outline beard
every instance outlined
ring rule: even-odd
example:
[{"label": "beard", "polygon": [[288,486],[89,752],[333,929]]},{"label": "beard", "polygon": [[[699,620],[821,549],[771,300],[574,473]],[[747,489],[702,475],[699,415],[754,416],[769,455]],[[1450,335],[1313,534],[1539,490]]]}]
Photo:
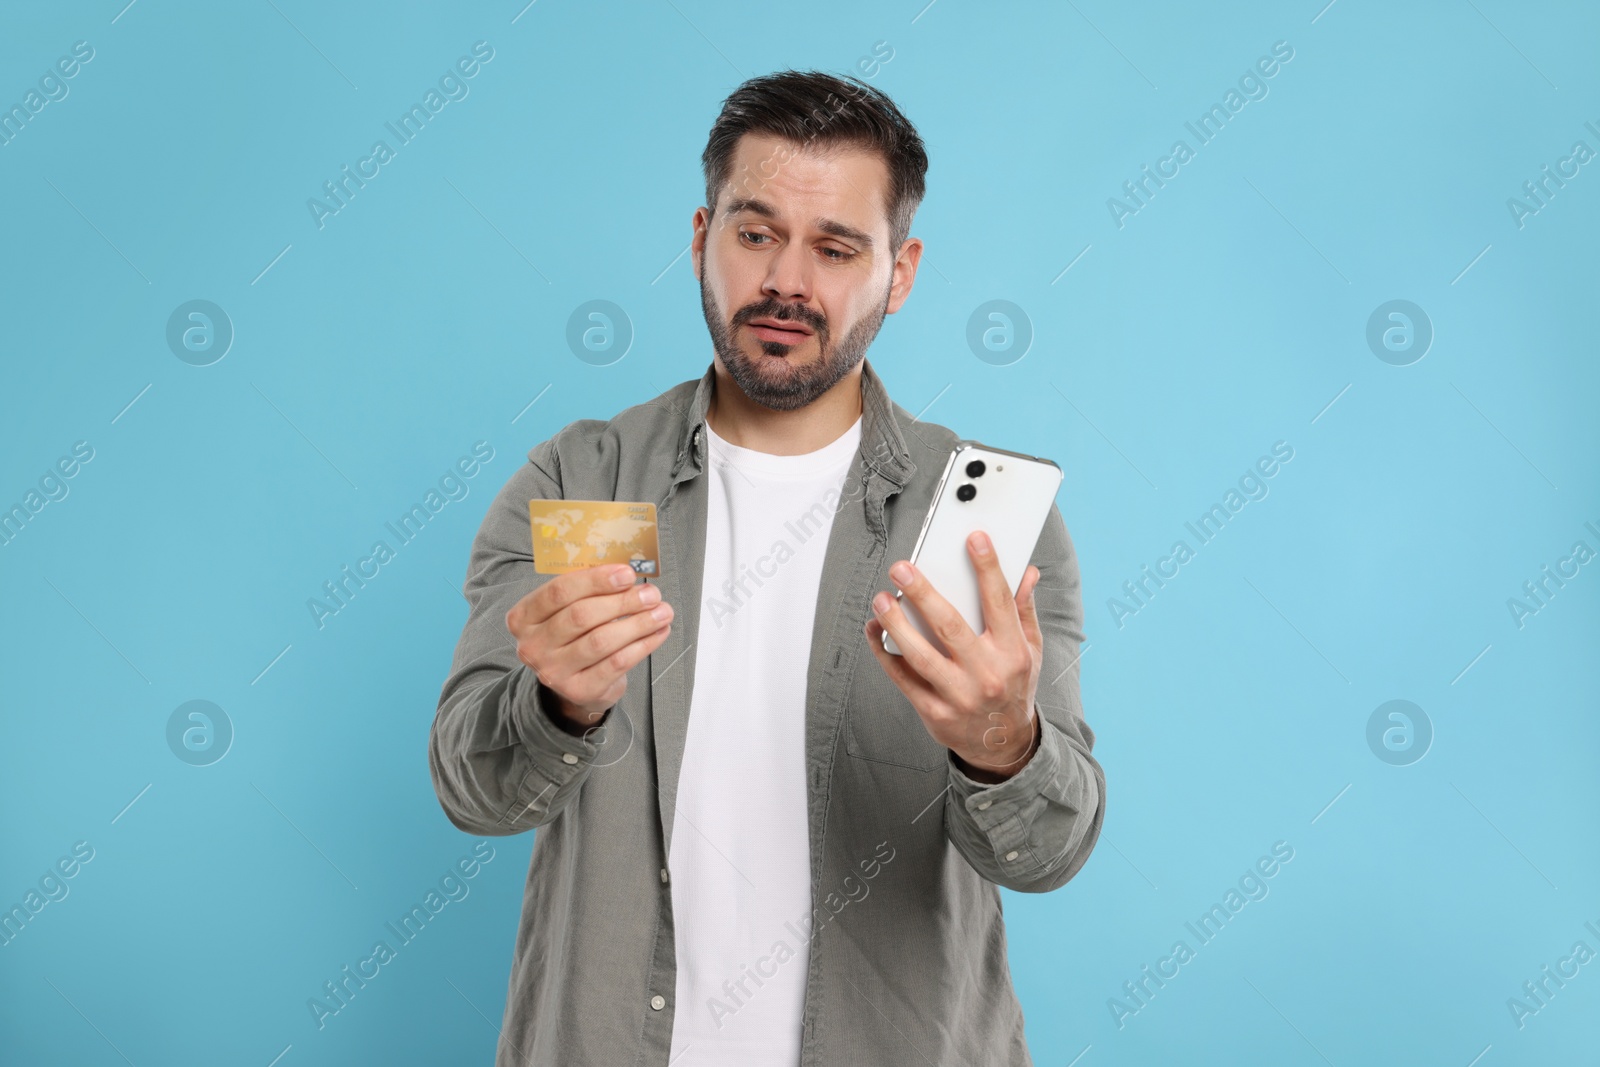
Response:
[{"label": "beard", "polygon": [[[727,323],[707,288],[705,262],[702,255],[699,283],[703,313],[718,357],[739,389],[752,401],[774,410],[794,410],[808,405],[851,372],[864,356],[886,317],[889,289],[876,309],[867,313],[834,345],[826,318],[804,305],[785,304],[771,298],[741,308]],[[800,322],[812,328],[821,355],[814,361],[796,362],[790,353],[801,346],[760,340],[761,355],[751,359],[735,342],[735,332],[756,317]]]}]

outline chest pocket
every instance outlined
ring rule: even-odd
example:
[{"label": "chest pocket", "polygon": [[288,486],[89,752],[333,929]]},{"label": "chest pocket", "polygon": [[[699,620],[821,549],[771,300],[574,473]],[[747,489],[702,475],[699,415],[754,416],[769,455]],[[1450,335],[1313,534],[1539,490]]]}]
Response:
[{"label": "chest pocket", "polygon": [[947,765],[947,750],[930,735],[916,711],[868,650],[862,650],[863,661],[858,663],[845,718],[846,750],[850,756],[924,772],[942,771]]}]

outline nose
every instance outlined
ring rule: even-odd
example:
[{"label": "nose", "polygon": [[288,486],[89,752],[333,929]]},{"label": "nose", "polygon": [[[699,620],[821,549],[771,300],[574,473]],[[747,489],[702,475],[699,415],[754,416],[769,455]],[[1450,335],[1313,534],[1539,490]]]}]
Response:
[{"label": "nose", "polygon": [[763,294],[787,303],[808,303],[812,297],[812,267],[805,248],[790,241],[769,260],[769,271],[763,285]]}]

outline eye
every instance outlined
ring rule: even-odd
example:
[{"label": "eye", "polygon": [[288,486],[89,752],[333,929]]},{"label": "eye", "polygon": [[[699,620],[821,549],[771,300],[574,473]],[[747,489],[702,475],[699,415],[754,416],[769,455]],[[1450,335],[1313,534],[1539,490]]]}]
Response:
[{"label": "eye", "polygon": [[759,238],[765,240],[770,240],[770,236],[763,234],[745,231],[741,231],[740,237],[752,239]]},{"label": "eye", "polygon": [[836,262],[842,262],[854,257],[855,253],[831,247],[826,247],[821,250]]}]

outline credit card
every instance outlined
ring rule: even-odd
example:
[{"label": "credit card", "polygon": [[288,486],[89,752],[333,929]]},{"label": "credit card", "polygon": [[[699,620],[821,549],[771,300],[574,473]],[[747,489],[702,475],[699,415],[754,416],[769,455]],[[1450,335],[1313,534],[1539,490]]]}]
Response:
[{"label": "credit card", "polygon": [[661,576],[655,504],[644,502],[534,499],[529,502],[532,548],[537,574],[560,574],[600,565],[627,563],[643,577],[654,578]]}]

